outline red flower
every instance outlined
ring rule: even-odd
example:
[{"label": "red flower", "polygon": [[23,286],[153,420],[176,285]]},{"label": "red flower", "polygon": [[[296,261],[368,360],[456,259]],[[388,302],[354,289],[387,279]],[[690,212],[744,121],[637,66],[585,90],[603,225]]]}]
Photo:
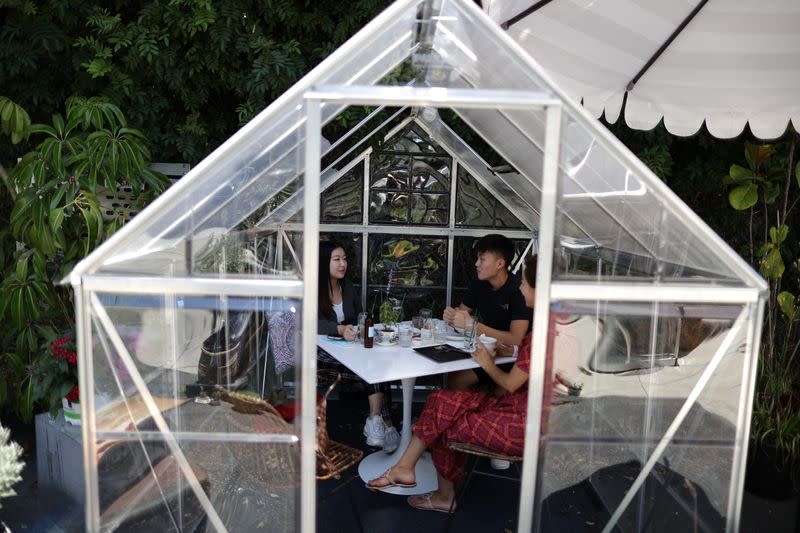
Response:
[{"label": "red flower", "polygon": [[66,335],[57,339],[50,344],[49,349],[54,358],[66,360],[70,364],[76,366],[77,364],[77,353],[74,349],[73,340],[70,335]]},{"label": "red flower", "polygon": [[78,402],[80,397],[79,394],[79,389],[77,384],[75,384],[70,391],[66,394],[65,398],[69,401],[72,402]]}]

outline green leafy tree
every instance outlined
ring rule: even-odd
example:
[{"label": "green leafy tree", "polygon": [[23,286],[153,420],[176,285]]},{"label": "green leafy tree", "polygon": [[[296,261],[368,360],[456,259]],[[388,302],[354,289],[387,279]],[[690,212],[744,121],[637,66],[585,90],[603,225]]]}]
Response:
[{"label": "green leafy tree", "polygon": [[41,386],[41,380],[49,378],[37,370],[51,359],[47,348],[52,339],[74,327],[73,308],[70,290],[58,284],[72,269],[75,264],[121,225],[121,220],[104,221],[97,197],[98,188],[103,187],[112,191],[123,181],[141,192],[137,200],[142,206],[165,187],[167,179],[149,169],[150,155],[143,133],[130,127],[120,109],[103,98],[73,98],[67,100],[65,116],[54,114],[49,124],[32,124],[24,132],[15,126],[12,139],[28,134],[39,142],[13,168],[5,179],[7,198],[11,199],[8,220],[0,235],[4,250],[0,288],[0,319],[6,326],[0,333],[0,344],[5,352],[3,360],[7,372],[0,373],[0,400],[11,398],[18,413],[23,419],[30,419],[36,400],[45,400],[48,408],[61,397]]},{"label": "green leafy tree", "polygon": [[127,111],[130,120],[149,134],[156,160],[194,163],[203,158],[366,23],[390,2],[386,0],[351,0],[345,6],[334,0],[229,0],[222,2],[191,0],[78,1],[74,0],[0,0],[5,21],[0,31],[0,79],[4,80],[3,91],[35,114],[34,120],[40,120],[73,94],[100,94]]}]

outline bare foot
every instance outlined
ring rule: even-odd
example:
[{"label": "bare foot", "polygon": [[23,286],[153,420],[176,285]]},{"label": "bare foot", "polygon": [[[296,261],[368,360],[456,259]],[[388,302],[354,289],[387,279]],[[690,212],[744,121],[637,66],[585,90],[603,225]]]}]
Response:
[{"label": "bare foot", "polygon": [[415,475],[414,471],[409,469],[405,469],[396,465],[386,471],[383,475],[368,482],[366,488],[375,489],[382,489],[395,486],[403,488],[411,488],[416,486]]},{"label": "bare foot", "polygon": [[452,495],[447,497],[436,491],[424,494],[411,496],[407,498],[408,504],[416,509],[424,510],[428,510],[447,513],[454,511],[456,507],[453,503],[454,497]]}]

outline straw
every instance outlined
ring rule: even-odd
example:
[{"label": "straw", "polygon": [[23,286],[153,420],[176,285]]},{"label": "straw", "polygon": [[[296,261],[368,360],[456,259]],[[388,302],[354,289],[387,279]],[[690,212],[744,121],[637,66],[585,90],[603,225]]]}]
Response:
[{"label": "straw", "polygon": [[470,345],[474,346],[476,330],[477,330],[477,328],[478,314],[477,309],[473,312],[472,318],[472,322],[470,336],[469,335]]}]

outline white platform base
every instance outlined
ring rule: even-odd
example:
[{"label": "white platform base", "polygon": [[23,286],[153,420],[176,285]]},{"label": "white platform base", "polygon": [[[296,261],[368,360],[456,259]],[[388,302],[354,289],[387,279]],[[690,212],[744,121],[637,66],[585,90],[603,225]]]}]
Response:
[{"label": "white platform base", "polygon": [[[426,452],[417,463],[415,470],[417,486],[413,488],[404,488],[394,487],[383,490],[383,492],[401,495],[423,494],[437,490],[438,486],[436,472],[432,462],[430,453]],[[378,477],[391,467],[395,465],[402,454],[397,452],[390,454],[380,451],[368,456],[361,461],[358,468],[359,475],[365,483],[370,480]]]}]

